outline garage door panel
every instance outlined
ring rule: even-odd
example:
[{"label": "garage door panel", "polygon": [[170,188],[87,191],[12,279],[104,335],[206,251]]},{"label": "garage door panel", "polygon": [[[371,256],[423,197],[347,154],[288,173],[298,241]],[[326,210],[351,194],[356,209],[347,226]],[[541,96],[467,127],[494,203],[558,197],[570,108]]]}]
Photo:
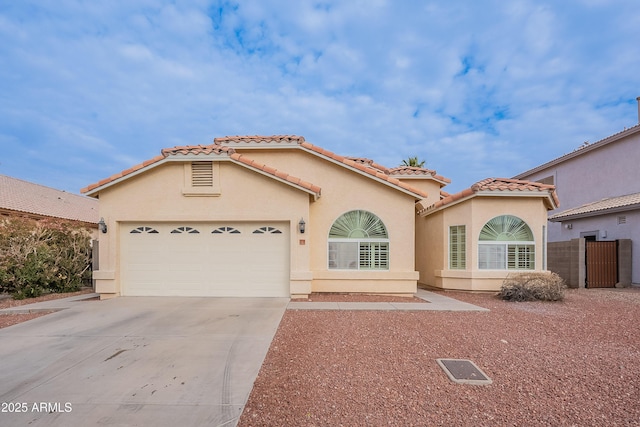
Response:
[{"label": "garage door panel", "polygon": [[[123,225],[120,244],[122,288],[124,295],[193,296],[265,296],[278,297],[289,296],[289,247],[288,224],[227,223],[189,224],[170,223],[149,225],[138,224]],[[156,231],[152,233],[145,232],[147,228]],[[142,230],[131,234],[130,230]]]}]

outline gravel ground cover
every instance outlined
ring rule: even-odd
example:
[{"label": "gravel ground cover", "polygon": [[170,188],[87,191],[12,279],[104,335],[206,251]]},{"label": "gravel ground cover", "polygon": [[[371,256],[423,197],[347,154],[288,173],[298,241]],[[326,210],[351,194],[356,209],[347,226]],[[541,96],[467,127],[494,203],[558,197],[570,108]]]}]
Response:
[{"label": "gravel ground cover", "polygon": [[[446,292],[447,296],[488,308],[491,312],[306,311],[288,310],[283,318],[239,422],[239,426],[504,426],[640,426],[640,289],[593,290],[568,290],[564,302],[505,302],[489,294]],[[493,380],[493,384],[482,386],[452,383],[436,363],[435,358],[471,359]]]},{"label": "gravel ground cover", "polygon": [[0,329],[4,328],[30,320],[52,313],[52,310],[47,312],[41,312],[25,314],[6,314],[0,313]]},{"label": "gravel ground cover", "polygon": [[[77,292],[57,294],[51,294],[29,299],[18,300],[14,300],[11,298],[5,298],[0,300],[0,309],[4,309],[8,308],[21,306],[34,303],[79,295],[94,292],[90,289],[86,289]],[[23,314],[8,314],[0,313],[0,329],[40,317],[52,313],[52,311],[48,312],[42,312]]]}]

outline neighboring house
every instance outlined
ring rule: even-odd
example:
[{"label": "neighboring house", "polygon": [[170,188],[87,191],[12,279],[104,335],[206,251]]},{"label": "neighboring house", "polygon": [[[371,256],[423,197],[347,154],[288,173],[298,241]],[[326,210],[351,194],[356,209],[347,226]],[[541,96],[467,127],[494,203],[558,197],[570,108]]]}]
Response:
[{"label": "neighboring house", "polygon": [[97,230],[99,221],[98,210],[98,203],[95,199],[66,192],[4,175],[0,175],[0,215],[27,217],[37,219],[43,219],[48,218],[69,220],[93,230]]},{"label": "neighboring house", "polygon": [[[554,184],[562,203],[562,209],[554,209],[549,214],[549,242],[563,242],[581,238],[597,241],[627,239],[631,239],[632,249],[631,262],[632,266],[631,279],[633,283],[640,284],[640,252],[637,248],[640,240],[640,125],[636,125],[594,143],[586,143],[577,150],[515,176],[515,178]],[[583,277],[577,285],[585,286]]]},{"label": "neighboring house", "polygon": [[93,272],[97,291],[105,298],[121,295],[244,296],[303,297],[312,292],[356,292],[410,295],[416,292],[418,283],[439,287],[465,289],[497,289],[508,272],[544,269],[544,227],[547,209],[556,208],[557,200],[552,186],[509,180],[487,180],[460,194],[446,197],[440,189],[451,181],[432,170],[407,166],[389,169],[368,159],[343,157],[314,145],[297,136],[249,136],[216,138],[214,144],[163,149],[160,155],[81,190],[89,196],[100,199],[100,216],[106,220],[105,233],[100,235],[100,269]]}]

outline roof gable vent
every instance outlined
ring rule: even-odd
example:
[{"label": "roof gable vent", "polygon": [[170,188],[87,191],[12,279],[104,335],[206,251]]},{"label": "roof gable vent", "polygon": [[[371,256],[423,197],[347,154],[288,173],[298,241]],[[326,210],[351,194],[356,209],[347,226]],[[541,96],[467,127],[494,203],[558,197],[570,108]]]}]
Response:
[{"label": "roof gable vent", "polygon": [[199,162],[192,162],[191,173],[191,185],[194,187],[213,187],[213,162],[207,161],[201,161]]}]

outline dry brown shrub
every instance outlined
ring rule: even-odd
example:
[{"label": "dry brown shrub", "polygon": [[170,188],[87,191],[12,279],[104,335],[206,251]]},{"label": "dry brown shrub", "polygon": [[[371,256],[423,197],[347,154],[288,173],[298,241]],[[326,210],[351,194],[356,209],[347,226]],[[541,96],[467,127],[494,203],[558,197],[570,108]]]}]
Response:
[{"label": "dry brown shrub", "polygon": [[7,293],[13,295],[15,299],[36,297],[44,294],[77,291],[81,285],[91,279],[91,249],[90,245],[91,235],[88,230],[69,221],[48,219],[38,220],[19,217],[0,217],[0,293]]},{"label": "dry brown shrub", "polygon": [[517,273],[509,275],[503,282],[498,297],[510,301],[558,301],[563,300],[566,287],[564,280],[558,275],[552,272],[532,272],[528,273]]}]

